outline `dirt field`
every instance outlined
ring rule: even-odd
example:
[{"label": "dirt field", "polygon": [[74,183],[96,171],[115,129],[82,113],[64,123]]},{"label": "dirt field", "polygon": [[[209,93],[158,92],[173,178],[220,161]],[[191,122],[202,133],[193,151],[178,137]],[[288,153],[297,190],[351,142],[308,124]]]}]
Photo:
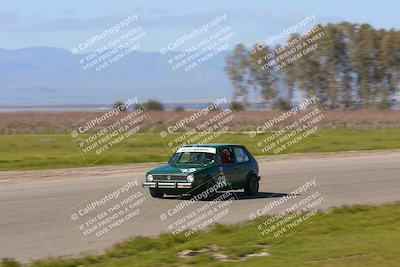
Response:
[{"label": "dirt field", "polygon": [[[94,112],[84,111],[74,112],[70,111],[58,112],[27,112],[6,112],[0,113],[0,134],[36,134],[59,133],[68,133],[71,128],[82,120],[86,121],[97,116],[101,116],[104,112]],[[364,127],[375,128],[400,127],[400,110],[393,111],[389,110],[361,110],[353,111],[331,110],[325,112],[327,120],[324,123],[326,126],[360,128]],[[242,111],[236,113],[236,118],[231,125],[231,129],[237,131],[242,131],[250,129],[257,125],[266,121],[274,116],[278,115],[283,111]],[[193,113],[189,111],[182,112],[168,111],[152,111],[147,114],[150,120],[146,124],[146,130],[153,131],[167,123],[169,124]],[[219,111],[215,111],[206,116],[195,121],[196,124],[204,121],[214,113]],[[116,117],[107,121],[107,124],[128,114],[124,113]],[[194,126],[189,124],[187,126]]]}]

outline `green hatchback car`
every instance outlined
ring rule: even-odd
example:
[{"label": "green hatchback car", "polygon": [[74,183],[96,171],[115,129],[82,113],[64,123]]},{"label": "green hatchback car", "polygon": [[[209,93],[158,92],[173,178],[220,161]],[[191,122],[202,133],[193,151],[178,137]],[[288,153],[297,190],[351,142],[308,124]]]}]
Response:
[{"label": "green hatchback car", "polygon": [[254,195],[258,193],[260,180],[258,163],[248,150],[243,145],[227,144],[208,144],[196,145],[197,144],[180,147],[166,164],[151,170],[146,173],[146,180],[143,184],[143,187],[149,188],[151,196],[161,198],[164,194],[173,195],[178,195],[187,194],[196,195],[206,191],[208,195],[207,198],[211,198],[215,197],[216,191],[224,191],[233,189],[243,189],[247,195]]}]

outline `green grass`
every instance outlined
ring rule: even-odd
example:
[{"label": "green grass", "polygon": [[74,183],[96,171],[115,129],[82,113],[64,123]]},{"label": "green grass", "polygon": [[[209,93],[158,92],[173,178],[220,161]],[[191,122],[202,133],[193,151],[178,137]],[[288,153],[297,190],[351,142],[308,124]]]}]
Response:
[{"label": "green grass", "polygon": [[[77,146],[70,135],[0,135],[0,170],[41,169],[88,166],[120,164],[145,162],[166,161],[172,153],[157,133],[142,133],[129,138],[123,147],[116,150],[110,150],[101,158],[92,154],[83,158]],[[400,129],[329,129],[320,130],[317,134],[308,137],[283,153],[335,152],[336,151],[367,150],[400,148]],[[245,134],[226,134],[211,141],[216,142],[238,143],[245,145],[256,155],[263,155],[256,147],[256,141]]]},{"label": "green grass", "polygon": [[[255,225],[250,222],[235,226],[217,225],[207,232],[195,239],[189,240],[182,238],[180,242],[172,243],[169,235],[163,235],[153,239],[141,237],[120,244],[101,255],[93,256],[77,259],[51,259],[35,262],[29,267],[66,267],[83,266],[88,267],[149,266],[272,266],[300,267],[305,266],[332,267],[343,266],[382,267],[399,266],[400,250],[400,204],[375,207],[359,206],[338,208],[326,213],[319,213],[311,224],[299,226],[300,230],[278,242],[269,243],[260,239],[255,230]],[[214,259],[211,251],[193,257],[184,259],[178,257],[177,253],[186,249],[200,249],[209,248],[216,245],[221,249],[220,253],[227,255],[233,261],[223,262]],[[248,258],[243,260],[239,258],[250,253],[259,252],[262,248],[266,250],[271,256]],[[10,260],[7,264],[3,264],[1,267],[20,266]],[[259,247],[266,244],[266,248]]]}]

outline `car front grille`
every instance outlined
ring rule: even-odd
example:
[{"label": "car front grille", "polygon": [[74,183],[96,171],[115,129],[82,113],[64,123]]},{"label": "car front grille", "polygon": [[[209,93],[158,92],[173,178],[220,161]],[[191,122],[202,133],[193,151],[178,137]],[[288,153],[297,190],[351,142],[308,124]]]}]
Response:
[{"label": "car front grille", "polygon": [[153,175],[153,179],[156,181],[160,181],[161,180],[165,181],[172,180],[177,180],[179,181],[186,180],[186,175]]}]

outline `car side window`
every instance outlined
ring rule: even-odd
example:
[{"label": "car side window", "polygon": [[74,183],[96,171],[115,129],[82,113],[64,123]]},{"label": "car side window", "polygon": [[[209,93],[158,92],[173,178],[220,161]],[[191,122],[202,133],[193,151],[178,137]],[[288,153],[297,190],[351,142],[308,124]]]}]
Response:
[{"label": "car side window", "polygon": [[248,162],[250,161],[249,157],[244,149],[239,147],[235,147],[234,150],[234,154],[235,152],[236,159],[238,163]]},{"label": "car side window", "polygon": [[220,153],[220,156],[222,164],[226,164],[235,163],[234,157],[232,149],[228,148],[223,148]]}]

